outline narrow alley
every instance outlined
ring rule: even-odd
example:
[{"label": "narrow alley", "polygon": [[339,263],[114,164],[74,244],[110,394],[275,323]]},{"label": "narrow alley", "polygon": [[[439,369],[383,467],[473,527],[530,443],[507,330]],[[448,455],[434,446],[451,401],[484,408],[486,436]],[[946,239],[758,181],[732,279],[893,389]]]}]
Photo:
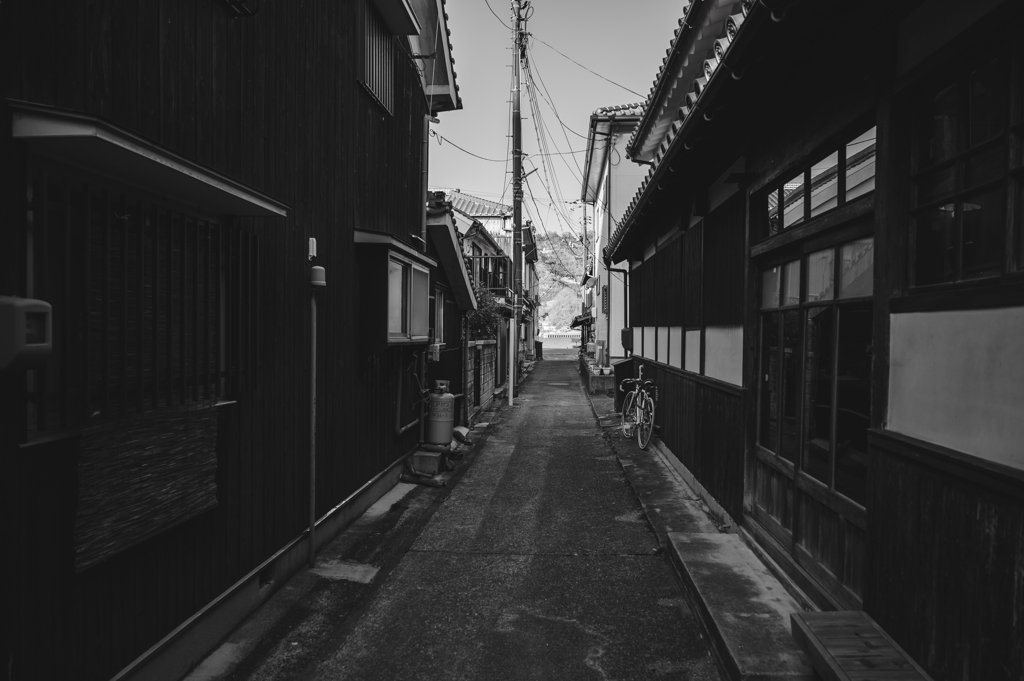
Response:
[{"label": "narrow alley", "polygon": [[[547,679],[719,679],[715,662],[666,559],[580,385],[576,361],[539,361],[512,409],[505,404],[493,413],[489,427],[473,430],[478,441],[446,489],[399,486],[408,492],[362,541],[352,545],[353,529],[346,532],[318,558],[318,577],[302,572],[188,678],[197,679]],[[361,575],[378,570],[374,584],[358,584]],[[344,579],[329,567],[349,565]],[[396,555],[395,545],[410,546],[404,555]]]}]

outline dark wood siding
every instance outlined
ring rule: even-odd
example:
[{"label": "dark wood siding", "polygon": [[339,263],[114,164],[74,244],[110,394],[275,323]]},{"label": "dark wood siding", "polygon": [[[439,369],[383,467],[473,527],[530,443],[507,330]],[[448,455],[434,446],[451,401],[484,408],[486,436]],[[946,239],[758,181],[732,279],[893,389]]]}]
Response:
[{"label": "dark wood siding", "polygon": [[[644,326],[645,322],[643,307],[641,302],[644,296],[644,285],[645,265],[642,264],[631,269],[629,274],[628,299],[628,322],[630,327],[640,327]],[[641,348],[634,348],[634,352],[639,352]]]},{"label": "dark wood siding", "polygon": [[[415,66],[404,56],[394,62],[392,113],[385,111],[359,82],[357,2],[263,3],[255,18],[233,18],[221,2],[35,2],[16,0],[0,8],[1,96],[98,116],[290,205],[289,217],[231,219],[238,259],[228,268],[227,284],[239,297],[232,324],[253,331],[228,337],[239,381],[229,396],[236,402],[217,409],[216,507],[74,574],[72,531],[78,437],[21,448],[25,441],[25,381],[0,379],[0,402],[16,424],[0,429],[8,555],[20,557],[6,571],[4,661],[13,650],[12,673],[18,678],[107,679],[305,529],[308,491],[310,324],[308,237],[318,238],[319,264],[326,267],[328,286],[319,295],[318,513],[326,512],[416,445],[418,429],[395,435],[395,416],[417,411],[411,383],[398,395],[392,387],[415,361],[419,347],[357,350],[356,339],[369,323],[357,315],[353,227],[389,233],[415,247],[423,208],[420,159],[424,100]],[[27,150],[6,132],[0,135],[3,228],[0,232],[3,295],[24,295]],[[10,131],[10,108],[0,103],[1,129]],[[136,383],[125,383],[129,406]]]},{"label": "dark wood siding", "polygon": [[701,300],[701,292],[703,287],[702,274],[703,255],[702,251],[703,241],[703,221],[685,231],[681,238],[682,287],[683,323],[686,328],[700,328],[702,319]]},{"label": "dark wood siding", "polygon": [[681,259],[681,239],[676,239],[658,248],[657,287],[658,296],[656,302],[656,324],[663,327],[682,326],[683,306],[680,299],[682,278]]},{"label": "dark wood siding", "polygon": [[616,384],[628,377],[635,377],[637,363],[644,363],[644,377],[656,381],[659,394],[655,419],[660,439],[734,519],[742,518],[744,460],[743,431],[734,425],[742,419],[742,394],[739,389],[733,390],[718,386],[707,380],[664,365],[635,359],[616,364]]},{"label": "dark wood siding", "polygon": [[636,325],[653,326],[657,323],[655,313],[658,292],[657,287],[658,282],[657,278],[658,266],[656,254],[644,262],[643,267],[644,271],[642,276],[641,297],[639,302],[640,316],[642,323]]},{"label": "dark wood siding", "polygon": [[868,545],[864,607],[935,679],[1008,681],[1024,678],[1024,496],[1019,471],[1015,477],[990,473],[974,464],[960,462],[925,445],[905,442],[887,434],[872,437],[870,459],[873,478],[868,488]]},{"label": "dark wood siding", "polygon": [[745,217],[745,194],[738,192],[718,207],[704,220],[704,304],[704,323],[709,326],[726,326],[742,324],[743,320],[745,254],[744,249]]}]

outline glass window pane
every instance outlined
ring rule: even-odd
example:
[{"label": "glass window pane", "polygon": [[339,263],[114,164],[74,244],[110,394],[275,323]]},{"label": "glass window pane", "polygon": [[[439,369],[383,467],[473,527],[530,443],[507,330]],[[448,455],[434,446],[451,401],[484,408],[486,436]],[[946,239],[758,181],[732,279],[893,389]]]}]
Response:
[{"label": "glass window pane", "polygon": [[1002,143],[984,152],[978,153],[966,160],[965,187],[970,188],[1001,177],[1006,173],[1006,154],[1007,148]]},{"label": "glass window pane", "polygon": [[1007,111],[1008,87],[1006,72],[1006,59],[1000,54],[992,54],[985,62],[969,75],[969,113],[970,147],[996,136],[1004,130],[1004,122]]},{"label": "glass window pane", "polygon": [[846,163],[845,167],[846,179],[846,200],[848,201],[873,191],[874,187],[875,169],[876,127],[872,128],[857,137],[846,145]]},{"label": "glass window pane", "polygon": [[1003,232],[1005,221],[1005,203],[1003,187],[999,186],[987,192],[965,198],[961,206],[962,212],[962,250],[963,278],[969,278],[986,276],[999,273],[1003,250]]},{"label": "glass window pane", "polygon": [[777,450],[778,432],[778,418],[780,399],[779,356],[778,357],[779,342],[778,313],[766,313],[761,316],[761,365],[760,388],[759,443],[764,447],[774,452]]},{"label": "glass window pane", "polygon": [[834,306],[807,309],[806,348],[805,354],[806,400],[804,407],[804,450],[801,466],[806,473],[827,485],[832,484],[831,450],[832,398],[834,326]]},{"label": "glass window pane", "polygon": [[426,337],[429,333],[429,275],[427,271],[416,268],[412,268],[413,277],[411,295],[412,312],[411,317],[411,337]]},{"label": "glass window pane", "polygon": [[780,285],[782,266],[776,266],[763,272],[762,279],[762,309],[771,309],[779,307],[780,295]]},{"label": "glass window pane", "polygon": [[806,302],[813,302],[825,300],[832,300],[834,296],[834,259],[835,251],[833,247],[808,256]]},{"label": "glass window pane", "polygon": [[445,342],[444,329],[445,301],[444,292],[439,289],[435,289],[434,304],[435,315],[434,316],[434,342],[441,343]]},{"label": "glass window pane", "polygon": [[873,324],[872,308],[869,303],[840,307],[836,387],[837,392],[835,486],[840,493],[861,504],[865,503],[867,443],[867,431],[870,425],[872,336]]},{"label": "glass window pane", "polygon": [[869,237],[843,245],[841,249],[840,280],[840,298],[849,298],[873,295],[873,238]]},{"label": "glass window pane", "polygon": [[954,276],[953,232],[954,222],[954,204],[950,203],[921,213],[915,219],[915,284],[923,285],[952,281]]},{"label": "glass window pane", "polygon": [[403,335],[406,331],[406,317],[405,310],[406,298],[405,273],[406,267],[394,260],[390,260],[388,274],[388,333],[394,335]]},{"label": "glass window pane", "polygon": [[950,84],[936,94],[922,111],[918,119],[919,127],[917,145],[917,169],[924,169],[951,158],[956,154],[957,144],[957,129],[958,121],[956,88],[954,84]]},{"label": "glass window pane", "polygon": [[783,401],[780,448],[779,455],[796,464],[798,449],[797,415],[800,402],[800,370],[801,364],[799,352],[800,310],[791,310],[783,312]]},{"label": "glass window pane", "polygon": [[955,166],[948,167],[931,173],[926,174],[918,179],[915,184],[916,190],[916,205],[924,205],[952,195],[955,191],[956,183],[956,177]]},{"label": "glass window pane", "polygon": [[802,172],[785,183],[783,189],[783,200],[784,206],[783,225],[783,229],[787,229],[803,222],[804,218],[804,174]]},{"label": "glass window pane", "polygon": [[811,204],[810,213],[812,217],[831,209],[837,206],[837,190],[838,186],[837,179],[838,151],[833,153],[818,163],[811,167]]},{"label": "glass window pane", "polygon": [[778,210],[780,197],[783,189],[776,189],[769,193],[767,198],[768,208],[768,236],[776,234],[780,231],[779,214]]},{"label": "glass window pane", "polygon": [[784,267],[783,288],[781,305],[784,306],[796,305],[800,303],[800,282],[801,262],[797,260],[786,264]]}]

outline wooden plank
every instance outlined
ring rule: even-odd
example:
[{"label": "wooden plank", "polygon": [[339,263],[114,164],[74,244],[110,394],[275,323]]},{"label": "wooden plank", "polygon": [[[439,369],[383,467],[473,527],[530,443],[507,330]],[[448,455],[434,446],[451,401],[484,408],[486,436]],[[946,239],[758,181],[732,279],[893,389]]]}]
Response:
[{"label": "wooden plank", "polygon": [[930,681],[930,677],[865,612],[861,611],[836,611],[838,612],[796,613],[791,615],[792,634],[811,659],[815,670],[826,680],[843,681],[851,678],[847,672],[912,671],[916,674],[912,678],[921,681]]}]

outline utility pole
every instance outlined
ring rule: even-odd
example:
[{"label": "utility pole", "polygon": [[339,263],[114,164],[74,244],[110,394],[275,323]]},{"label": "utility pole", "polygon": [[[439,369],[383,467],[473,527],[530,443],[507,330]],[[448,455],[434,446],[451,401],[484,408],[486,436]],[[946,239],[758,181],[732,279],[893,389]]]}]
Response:
[{"label": "utility pole", "polygon": [[513,29],[514,35],[512,110],[513,140],[513,251],[512,255],[513,281],[513,315],[509,327],[509,351],[508,402],[510,407],[514,405],[514,391],[518,352],[517,346],[522,305],[522,273],[521,269],[522,251],[522,134],[520,100],[521,79],[520,62],[525,52],[525,32],[521,26],[524,7],[529,7],[529,2],[522,0],[512,0],[514,19]]}]

